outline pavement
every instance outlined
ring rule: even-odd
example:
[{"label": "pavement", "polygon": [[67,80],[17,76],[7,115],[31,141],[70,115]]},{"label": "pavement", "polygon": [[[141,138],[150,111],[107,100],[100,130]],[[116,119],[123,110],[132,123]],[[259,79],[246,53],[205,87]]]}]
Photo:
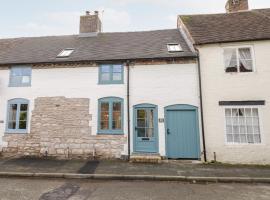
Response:
[{"label": "pavement", "polygon": [[155,180],[174,181],[209,182],[245,182],[249,183],[253,182],[262,183],[270,183],[270,166],[231,165],[215,164],[207,164],[177,161],[172,161],[156,164],[138,163],[134,163],[118,160],[111,161],[75,160],[57,160],[30,158],[21,158],[17,159],[0,159],[0,177],[33,177],[56,178],[77,178],[100,179],[134,180]]},{"label": "pavement", "polygon": [[269,200],[270,192],[270,184],[236,184],[232,183],[228,184],[223,183],[215,184],[194,184],[179,182],[168,182],[164,181],[160,182],[154,181],[109,181],[87,180],[48,179],[34,179],[2,178],[0,181],[0,199],[3,200],[80,200],[158,200],[164,200],[168,199],[173,200],[225,200]]}]

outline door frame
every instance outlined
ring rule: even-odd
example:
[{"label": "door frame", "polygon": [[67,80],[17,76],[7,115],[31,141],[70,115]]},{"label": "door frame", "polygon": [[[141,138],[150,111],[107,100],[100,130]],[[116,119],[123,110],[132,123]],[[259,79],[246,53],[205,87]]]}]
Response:
[{"label": "door frame", "polygon": [[[158,115],[158,106],[153,104],[148,103],[144,103],[142,104],[138,104],[133,106],[133,139],[133,152],[136,153],[159,153],[159,138]],[[154,110],[154,129],[156,126],[156,129],[154,133],[156,134],[156,151],[154,152],[148,152],[140,151],[136,151],[136,132],[135,128],[136,118],[136,109],[140,109],[138,108],[153,108]]]},{"label": "door frame", "polygon": [[165,107],[164,110],[164,116],[165,126],[164,124],[165,130],[165,152],[166,150],[165,154],[167,158],[168,156],[168,147],[167,124],[168,124],[167,119],[168,111],[195,111],[196,119],[196,128],[198,135],[197,143],[198,149],[198,159],[201,159],[201,154],[200,135],[200,130],[199,125],[200,127],[198,112],[198,107],[192,105],[186,104],[173,104],[175,105],[170,105]]}]

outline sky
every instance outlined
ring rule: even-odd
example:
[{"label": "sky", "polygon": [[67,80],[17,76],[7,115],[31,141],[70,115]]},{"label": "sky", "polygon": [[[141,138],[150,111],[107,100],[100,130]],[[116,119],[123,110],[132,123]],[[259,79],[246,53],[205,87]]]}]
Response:
[{"label": "sky", "polygon": [[[108,32],[138,31],[145,30],[152,30],[172,28],[176,28],[177,14],[221,13],[225,11],[224,7],[227,0],[0,0],[0,38],[7,38],[52,35],[63,35],[78,34],[79,28],[79,16],[84,14],[86,10],[93,11],[97,10],[102,13],[103,31]],[[270,8],[270,0],[249,0],[251,9],[260,8]]]}]

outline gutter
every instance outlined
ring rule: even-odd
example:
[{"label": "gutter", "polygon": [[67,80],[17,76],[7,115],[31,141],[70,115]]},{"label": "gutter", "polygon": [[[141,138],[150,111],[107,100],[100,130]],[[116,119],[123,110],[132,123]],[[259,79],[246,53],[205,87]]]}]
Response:
[{"label": "gutter", "polygon": [[203,149],[204,161],[207,162],[206,144],[205,140],[205,136],[204,119],[203,105],[202,90],[202,80],[201,69],[200,56],[199,51],[195,46],[195,50],[197,53],[198,70],[199,84],[200,101],[200,107],[201,113],[200,111],[201,117],[202,134],[203,145]]}]

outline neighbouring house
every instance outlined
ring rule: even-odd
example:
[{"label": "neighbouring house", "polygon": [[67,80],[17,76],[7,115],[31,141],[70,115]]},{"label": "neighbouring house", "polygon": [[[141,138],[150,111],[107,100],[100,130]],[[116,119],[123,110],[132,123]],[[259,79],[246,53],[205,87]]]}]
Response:
[{"label": "neighbouring house", "polygon": [[268,121],[270,118],[270,94],[268,90],[270,83],[270,9],[263,9],[249,10],[248,5],[248,0],[228,0],[226,6],[227,13],[217,14],[187,15],[178,16],[178,27],[183,31],[190,42],[198,52],[200,59],[200,71],[202,95],[203,115],[204,120],[205,144],[208,160],[216,160],[222,162],[239,163],[270,164],[270,124]]},{"label": "neighbouring house", "polygon": [[[117,158],[143,154],[172,158],[200,159],[203,150],[201,138],[199,81],[197,63],[197,55],[179,29],[133,32],[102,33],[102,25],[97,12],[93,13],[87,12],[80,20],[80,34],[76,35],[4,39],[0,39],[0,132],[2,152],[4,156],[48,156],[60,158],[89,158],[93,156],[103,158]],[[267,56],[266,52],[260,56]],[[264,99],[262,95],[258,99]]]}]

